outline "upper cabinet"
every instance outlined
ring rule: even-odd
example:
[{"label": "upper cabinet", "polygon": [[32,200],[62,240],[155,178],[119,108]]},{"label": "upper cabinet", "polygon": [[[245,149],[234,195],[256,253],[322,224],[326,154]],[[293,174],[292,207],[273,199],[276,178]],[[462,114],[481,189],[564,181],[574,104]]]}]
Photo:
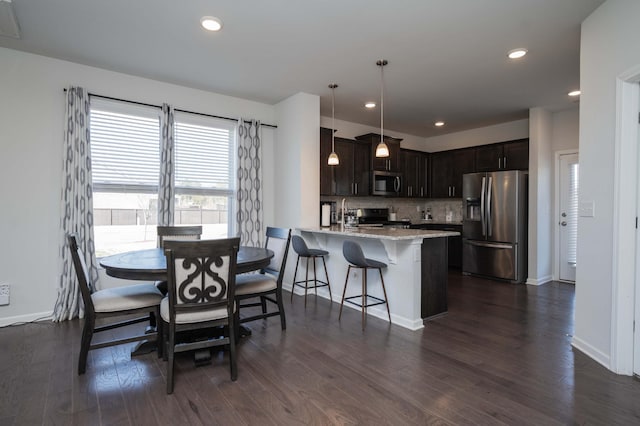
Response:
[{"label": "upper cabinet", "polygon": [[475,147],[476,156],[475,157],[477,171],[516,170],[524,170],[528,169],[529,157],[529,139],[521,139],[508,142]]},{"label": "upper cabinet", "polygon": [[356,136],[356,140],[368,143],[370,144],[371,171],[377,171],[400,172],[400,143],[402,139],[394,138],[386,136],[385,141],[389,149],[389,157],[377,158],[375,155],[376,148],[381,138],[380,134],[369,133],[360,136]]},{"label": "upper cabinet", "polygon": [[337,166],[328,166],[327,160],[331,150],[331,129],[320,128],[320,195],[355,196],[368,196],[370,191],[370,171],[369,166],[370,160],[369,145],[348,139],[336,137],[334,139],[336,153],[340,162]]},{"label": "upper cabinet", "polygon": [[402,196],[416,198],[424,198],[429,196],[428,185],[428,172],[429,154],[424,152],[402,149],[400,151],[400,161],[403,175]]},{"label": "upper cabinet", "polygon": [[475,171],[475,152],[473,148],[455,150],[438,152],[431,154],[431,198],[458,198],[462,197],[462,176],[466,173],[470,173]]}]

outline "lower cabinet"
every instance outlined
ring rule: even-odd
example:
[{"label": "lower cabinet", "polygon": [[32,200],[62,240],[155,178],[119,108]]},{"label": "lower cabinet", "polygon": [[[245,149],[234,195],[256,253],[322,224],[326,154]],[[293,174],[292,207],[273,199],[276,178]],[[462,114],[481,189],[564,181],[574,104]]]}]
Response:
[{"label": "lower cabinet", "polygon": [[[462,236],[447,237],[448,243],[448,266],[451,268],[462,269]],[[411,226],[411,228],[416,229],[437,230],[458,232],[462,235],[462,225],[452,224],[416,224]]]}]

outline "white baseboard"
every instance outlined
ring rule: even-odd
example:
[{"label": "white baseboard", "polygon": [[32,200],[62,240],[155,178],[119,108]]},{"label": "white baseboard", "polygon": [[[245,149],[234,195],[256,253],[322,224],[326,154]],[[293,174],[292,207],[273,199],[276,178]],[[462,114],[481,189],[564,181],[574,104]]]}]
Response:
[{"label": "white baseboard", "polygon": [[610,356],[604,353],[577,337],[573,336],[571,344],[575,348],[582,352],[609,370],[613,371],[611,369],[611,365]]},{"label": "white baseboard", "polygon": [[552,275],[548,275],[540,278],[527,278],[526,283],[528,285],[542,285],[552,281],[553,279]]},{"label": "white baseboard", "polygon": [[0,318],[0,327],[8,326],[8,325],[33,322],[37,320],[40,321],[51,321],[53,313],[51,310],[47,312],[35,313],[16,316],[10,317]]}]

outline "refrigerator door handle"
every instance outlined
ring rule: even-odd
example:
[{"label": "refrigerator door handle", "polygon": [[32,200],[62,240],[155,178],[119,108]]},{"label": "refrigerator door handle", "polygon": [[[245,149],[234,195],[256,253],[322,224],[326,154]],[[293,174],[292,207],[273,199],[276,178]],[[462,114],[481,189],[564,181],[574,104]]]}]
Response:
[{"label": "refrigerator door handle", "polygon": [[487,199],[486,215],[487,229],[487,236],[490,237],[492,236],[492,229],[491,210],[492,188],[492,177],[488,177]]},{"label": "refrigerator door handle", "polygon": [[515,247],[511,244],[499,243],[493,243],[480,241],[466,240],[466,243],[470,245],[481,247],[495,248],[500,249],[512,249]]},{"label": "refrigerator door handle", "polygon": [[486,177],[482,177],[481,192],[481,202],[480,200],[481,215],[482,235],[486,237],[486,224],[485,205]]}]

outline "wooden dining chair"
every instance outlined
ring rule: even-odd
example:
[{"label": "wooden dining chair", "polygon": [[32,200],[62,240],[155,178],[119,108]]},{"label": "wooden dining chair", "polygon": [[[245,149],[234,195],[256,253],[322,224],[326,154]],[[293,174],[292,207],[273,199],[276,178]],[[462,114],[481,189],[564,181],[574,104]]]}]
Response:
[{"label": "wooden dining chair", "polygon": [[[286,320],[282,292],[282,285],[291,237],[291,230],[284,228],[267,227],[265,247],[273,251],[274,255],[269,265],[263,269],[258,274],[252,273],[239,275],[236,279],[236,289],[235,298],[237,302],[237,312],[238,324],[266,318],[273,316],[280,316],[282,330],[286,330]],[[242,318],[240,314],[244,308],[261,306],[262,313]],[[278,307],[276,311],[267,312],[267,301]],[[246,302],[251,299],[259,299],[259,301]]]},{"label": "wooden dining chair", "polygon": [[200,240],[203,232],[203,229],[201,225],[196,225],[192,226],[157,226],[158,247],[164,248],[164,242],[167,240]]},{"label": "wooden dining chair", "polygon": [[[193,241],[166,241],[164,249],[167,260],[168,294],[161,302],[160,313],[165,331],[162,340],[166,343],[167,359],[167,393],[172,394],[174,387],[174,353],[211,347],[228,345],[231,375],[231,380],[235,382],[237,375],[234,312],[235,279],[239,238]],[[184,331],[209,329],[215,327],[226,327],[224,337],[213,337],[191,341],[178,341],[177,334]]]},{"label": "wooden dining chair", "polygon": [[[86,264],[85,255],[78,245],[77,235],[69,234],[67,239],[77,277],[81,295],[84,303],[85,315],[78,365],[78,375],[85,374],[88,352],[90,350],[137,341],[157,339],[159,356],[163,354],[158,332],[137,334],[128,337],[92,344],[93,334],[150,320],[150,313],[159,314],[159,306],[162,299],[162,293],[152,284],[137,284],[100,290],[96,290],[90,278]],[[105,318],[130,314],[147,314],[146,316],[122,321],[109,323],[96,327],[96,321]]]}]

